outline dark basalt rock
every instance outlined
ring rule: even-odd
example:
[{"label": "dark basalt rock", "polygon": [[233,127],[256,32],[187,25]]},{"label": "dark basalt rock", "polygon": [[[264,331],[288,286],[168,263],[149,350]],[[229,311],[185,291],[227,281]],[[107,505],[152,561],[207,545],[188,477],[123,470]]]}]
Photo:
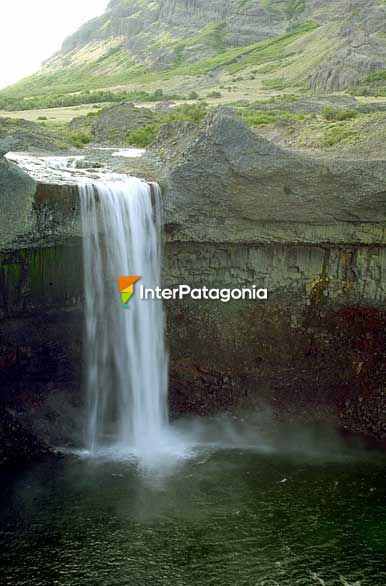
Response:
[{"label": "dark basalt rock", "polygon": [[[329,420],[350,430],[386,439],[384,379],[386,373],[384,296],[386,204],[386,160],[341,160],[308,156],[278,147],[252,131],[229,110],[211,113],[201,125],[175,123],[164,128],[142,164],[163,185],[165,240],[163,283],[170,288],[182,284],[223,288],[255,285],[269,289],[268,301],[233,302],[209,301],[176,302],[167,304],[167,330],[170,353],[170,397],[173,414],[192,412],[201,414],[241,408],[256,409],[261,404],[269,405],[276,417]],[[3,248],[0,271],[1,287],[0,380],[8,406],[13,397],[25,404],[24,417],[37,422],[35,431],[40,437],[68,439],[72,427],[59,423],[61,412],[72,419],[71,408],[62,409],[62,397],[75,397],[80,388],[82,321],[82,260],[80,242],[79,204],[75,186],[38,185],[35,194],[25,195],[23,200],[37,215],[39,231],[30,231]],[[8,166],[12,178],[16,169]],[[79,428],[72,432],[79,439]]]}]

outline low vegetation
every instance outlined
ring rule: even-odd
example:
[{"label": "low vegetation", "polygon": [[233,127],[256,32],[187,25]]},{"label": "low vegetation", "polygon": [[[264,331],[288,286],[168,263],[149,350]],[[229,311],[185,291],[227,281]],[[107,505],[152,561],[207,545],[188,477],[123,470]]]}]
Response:
[{"label": "low vegetation", "polygon": [[350,120],[357,117],[359,113],[354,110],[336,110],[329,107],[324,108],[322,113],[324,118],[328,121],[341,121]]},{"label": "low vegetation", "polygon": [[149,124],[139,129],[129,131],[127,134],[127,144],[136,147],[143,148],[152,143],[157,135],[161,125],[176,121],[188,121],[198,123],[203,120],[207,112],[207,104],[184,104],[175,108],[170,114],[160,115],[159,123],[154,124]]},{"label": "low vegetation", "polygon": [[309,118],[313,115],[297,114],[293,113],[279,110],[263,111],[259,111],[248,109],[244,109],[240,111],[242,119],[251,127],[256,127],[275,123],[279,121],[288,122],[293,122],[303,120],[307,117]]},{"label": "low vegetation", "polygon": [[140,129],[128,131],[127,136],[127,141],[128,145],[135,147],[141,148],[145,148],[154,141],[159,131],[161,124],[149,124]]},{"label": "low vegetation", "polygon": [[325,130],[323,141],[321,146],[326,147],[332,147],[341,142],[352,138],[356,135],[353,129],[342,126],[334,126]]},{"label": "low vegetation", "polygon": [[0,110],[11,111],[21,111],[39,109],[45,109],[67,107],[89,104],[116,103],[127,101],[142,103],[158,101],[187,100],[198,99],[199,95],[194,91],[187,95],[165,92],[161,89],[158,89],[153,92],[139,91],[126,92],[120,91],[115,92],[111,91],[84,91],[76,93],[52,95],[39,96],[32,98],[24,98],[0,97]]},{"label": "low vegetation", "polygon": [[365,77],[362,83],[358,86],[352,89],[351,92],[352,95],[361,96],[386,97],[386,70],[382,70],[380,71],[374,72]]},{"label": "low vegetation", "polygon": [[92,136],[87,133],[82,131],[76,132],[71,130],[65,127],[61,132],[61,134],[66,141],[73,146],[77,148],[82,148],[88,144],[92,141]]}]

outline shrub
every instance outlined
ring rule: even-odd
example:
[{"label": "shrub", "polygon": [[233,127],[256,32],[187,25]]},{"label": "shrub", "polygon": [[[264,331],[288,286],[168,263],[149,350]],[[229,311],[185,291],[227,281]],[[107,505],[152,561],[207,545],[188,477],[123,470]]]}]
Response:
[{"label": "shrub", "polygon": [[156,89],[151,96],[154,101],[156,101],[164,99],[164,93],[162,89]]},{"label": "shrub", "polygon": [[326,131],[323,143],[325,147],[331,147],[340,142],[351,138],[354,136],[354,132],[350,129],[339,127],[333,127]]},{"label": "shrub", "polygon": [[135,147],[144,148],[153,142],[158,133],[160,126],[159,124],[149,124],[140,129],[128,131],[126,137],[129,145]]},{"label": "shrub", "polygon": [[184,104],[176,107],[173,112],[167,115],[163,121],[168,122],[175,120],[179,121],[183,121],[200,122],[205,116],[207,112],[205,103],[201,103],[199,104]]},{"label": "shrub", "polygon": [[221,92],[217,91],[213,91],[211,92],[206,96],[209,98],[221,98],[222,96]]},{"label": "shrub", "polygon": [[253,112],[249,111],[242,114],[242,118],[248,125],[254,127],[274,123],[276,119],[276,114],[273,112]]},{"label": "shrub", "polygon": [[296,114],[291,112],[279,110],[263,111],[258,111],[247,109],[241,113],[241,117],[248,125],[252,127],[256,127],[261,125],[272,124],[276,122],[279,122],[283,124],[288,124],[292,122],[301,121],[312,116],[313,115]]},{"label": "shrub", "polygon": [[342,121],[349,120],[355,118],[358,114],[355,110],[336,110],[329,107],[323,108],[322,114],[325,119],[329,121]]},{"label": "shrub", "polygon": [[83,148],[84,146],[92,141],[92,137],[89,133],[82,131],[74,132],[76,131],[66,130],[63,134],[64,138],[72,145],[78,148]]}]

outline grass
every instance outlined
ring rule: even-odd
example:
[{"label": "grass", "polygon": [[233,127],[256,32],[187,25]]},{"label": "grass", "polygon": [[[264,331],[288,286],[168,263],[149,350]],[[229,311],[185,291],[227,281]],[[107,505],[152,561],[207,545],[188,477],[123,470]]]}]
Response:
[{"label": "grass", "polygon": [[306,3],[305,0],[261,0],[262,6],[271,12],[276,13],[285,13],[288,17],[292,18],[301,14],[304,12]]},{"label": "grass", "polygon": [[278,121],[289,122],[294,122],[304,120],[313,117],[313,115],[297,114],[290,112],[282,111],[278,110],[272,111],[258,111],[246,109],[247,110],[242,109],[240,113],[243,120],[251,127],[257,127],[270,124],[274,124]]},{"label": "grass", "polygon": [[199,123],[203,120],[207,113],[207,106],[204,104],[184,104],[175,108],[175,110],[169,114],[165,115],[160,115],[159,123],[155,123],[149,124],[140,129],[129,131],[126,136],[127,144],[130,146],[144,148],[153,142],[156,137],[161,126],[174,121],[187,121]]},{"label": "grass", "polygon": [[[374,113],[355,113],[355,116],[338,116],[339,120],[326,120],[325,115],[316,115],[312,118],[305,118],[304,122],[296,123],[291,129],[291,143],[301,148],[319,149],[329,149],[340,148],[338,149],[354,148],[360,150],[361,146],[366,145],[366,150],[371,149],[370,144],[379,144],[379,138],[386,129],[386,115],[382,112]],[[379,145],[375,148],[379,149]]]},{"label": "grass", "polygon": [[84,91],[76,93],[45,96],[38,96],[34,98],[0,98],[0,110],[11,111],[22,111],[40,109],[46,109],[70,107],[80,105],[110,103],[128,101],[142,103],[164,100],[172,101],[177,100],[196,99],[200,96],[195,92],[192,92],[187,96],[181,94],[164,92],[161,88],[152,92],[140,91],[122,92],[124,91]]},{"label": "grass", "polygon": [[361,85],[356,87],[351,90],[351,94],[357,96],[363,96],[386,97],[386,70],[382,70],[380,71],[374,72],[365,77]]},{"label": "grass", "polygon": [[0,117],[6,117],[14,119],[23,119],[34,122],[42,122],[42,118],[46,118],[47,125],[54,125],[67,123],[76,117],[86,115],[90,112],[97,112],[100,108],[100,104],[97,111],[92,105],[86,105],[84,106],[79,106],[63,108],[43,109],[20,111],[0,111]]},{"label": "grass", "polygon": [[332,147],[345,140],[351,139],[356,135],[353,129],[342,126],[334,126],[329,128],[325,131],[324,138],[322,142],[322,146],[327,147]]},{"label": "grass", "polygon": [[244,47],[228,49],[222,53],[218,55],[194,64],[185,65],[167,73],[167,75],[186,74],[192,75],[205,74],[219,67],[223,68],[230,73],[236,73],[242,70],[245,66],[252,65],[261,65],[270,61],[283,59],[288,56],[289,52],[288,46],[297,39],[310,32],[314,31],[319,26],[315,23],[311,22],[304,22],[287,33]]}]

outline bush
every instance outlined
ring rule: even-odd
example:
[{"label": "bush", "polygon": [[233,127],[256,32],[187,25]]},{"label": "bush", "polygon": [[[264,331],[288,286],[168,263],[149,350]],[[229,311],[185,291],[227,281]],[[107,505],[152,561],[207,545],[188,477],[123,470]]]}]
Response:
[{"label": "bush", "polygon": [[205,104],[201,103],[199,104],[184,104],[176,107],[173,112],[169,114],[164,118],[163,122],[178,121],[183,121],[200,122],[205,116],[207,112]]},{"label": "bush", "polygon": [[140,129],[129,131],[126,136],[128,144],[133,147],[144,148],[153,142],[157,135],[159,130],[160,126],[159,124],[149,124]]},{"label": "bush", "polygon": [[191,91],[188,96],[188,99],[191,100],[195,100],[199,98],[199,94],[195,91]]},{"label": "bush", "polygon": [[276,119],[276,114],[273,112],[252,112],[248,111],[248,112],[241,114],[243,119],[249,126],[254,127],[274,123]]},{"label": "bush", "polygon": [[323,108],[322,114],[325,119],[329,121],[342,121],[349,120],[354,118],[359,114],[353,110],[335,110],[329,107]]},{"label": "bush", "polygon": [[335,145],[344,140],[350,139],[354,136],[354,132],[350,129],[339,127],[332,127],[326,131],[323,143],[325,147],[331,147]]},{"label": "bush", "polygon": [[66,130],[63,134],[64,137],[69,143],[77,148],[83,148],[84,146],[92,141],[92,137],[89,133],[82,131],[74,132],[76,131]]},{"label": "bush", "polygon": [[156,101],[164,99],[164,93],[162,89],[156,89],[151,96],[154,101]]},{"label": "bush", "polygon": [[221,98],[222,96],[221,92],[217,91],[213,91],[211,92],[206,96],[209,98]]},{"label": "bush", "polygon": [[45,116],[40,116],[36,118],[38,119],[37,120],[41,121],[45,121],[49,119]]},{"label": "bush", "polygon": [[276,122],[280,122],[284,124],[288,124],[292,122],[300,121],[306,119],[307,117],[311,117],[311,115],[307,116],[303,114],[296,114],[291,112],[279,110],[263,111],[258,111],[247,109],[240,114],[242,118],[250,127],[255,127],[263,125],[272,124]]}]

